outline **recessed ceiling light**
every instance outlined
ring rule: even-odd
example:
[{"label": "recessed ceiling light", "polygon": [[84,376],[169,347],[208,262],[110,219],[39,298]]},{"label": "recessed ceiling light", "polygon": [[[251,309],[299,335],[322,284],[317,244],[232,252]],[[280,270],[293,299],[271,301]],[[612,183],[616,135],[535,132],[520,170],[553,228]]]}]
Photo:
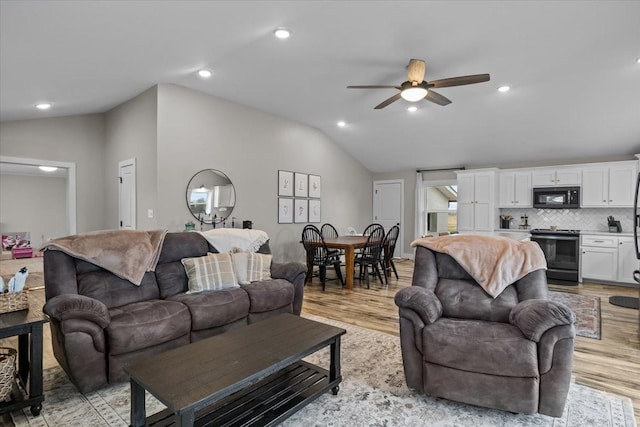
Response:
[{"label": "recessed ceiling light", "polygon": [[417,111],[418,108],[415,106],[410,106],[406,109],[410,112],[414,112]]},{"label": "recessed ceiling light", "polygon": [[40,104],[36,104],[36,108],[42,110],[48,110],[50,107],[51,109],[52,104],[48,103],[38,103]]},{"label": "recessed ceiling light", "polygon": [[291,31],[285,28],[283,28],[282,27],[274,30],[274,34],[277,38],[282,39],[286,39],[290,37],[291,33]]},{"label": "recessed ceiling light", "polygon": [[337,122],[337,125],[340,127],[344,127],[346,126],[346,122],[342,121]]},{"label": "recessed ceiling light", "polygon": [[57,167],[49,166],[39,166],[39,169],[46,172],[53,172],[57,170],[58,169]]},{"label": "recessed ceiling light", "polygon": [[212,72],[210,70],[204,69],[202,69],[198,71],[198,75],[203,78],[208,78],[212,76]]},{"label": "recessed ceiling light", "polygon": [[640,64],[640,57],[639,57],[637,58],[636,59],[636,63]]},{"label": "recessed ceiling light", "polygon": [[498,91],[502,92],[506,92],[510,90],[510,86],[506,85],[498,87]]}]

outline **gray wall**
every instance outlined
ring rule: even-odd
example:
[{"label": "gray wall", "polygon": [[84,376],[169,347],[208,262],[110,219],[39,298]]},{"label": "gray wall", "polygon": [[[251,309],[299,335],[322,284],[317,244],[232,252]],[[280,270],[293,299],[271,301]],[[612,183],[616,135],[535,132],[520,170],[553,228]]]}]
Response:
[{"label": "gray wall", "polygon": [[[322,179],[322,222],[332,222],[342,234],[349,225],[361,230],[372,221],[372,174],[349,154],[340,148],[318,129],[175,85],[159,85],[104,114],[76,116],[0,123],[0,154],[13,157],[24,157],[76,163],[78,233],[108,228],[116,228],[118,224],[118,199],[117,174],[119,161],[133,158],[137,159],[137,229],[165,228],[171,231],[183,231],[185,223],[193,219],[187,209],[185,198],[186,185],[193,174],[202,169],[213,168],[225,172],[233,182],[237,195],[237,203],[233,213],[240,225],[243,220],[253,220],[255,229],[262,229],[269,234],[275,261],[305,259],[299,242],[303,224],[277,224],[277,173],[279,169],[320,175]],[[147,209],[155,209],[155,219],[146,218]],[[413,204],[413,189],[405,202]]]},{"label": "gray wall", "polygon": [[29,232],[32,246],[36,249],[40,247],[43,242],[51,238],[67,235],[66,207],[66,199],[67,185],[66,178],[8,175],[0,175],[0,208],[1,228],[3,233],[14,232]]},{"label": "gray wall", "polygon": [[100,114],[4,122],[0,123],[0,154],[6,156],[76,163],[77,233],[97,230],[105,228],[105,187],[104,172],[105,168],[104,153],[104,115]]},{"label": "gray wall", "polygon": [[105,208],[105,222],[106,228],[114,229],[119,227],[119,208],[118,203],[119,187],[118,175],[119,169],[118,165],[120,161],[126,160],[136,158],[136,203],[137,207],[136,228],[140,230],[149,230],[159,228],[155,217],[151,219],[147,217],[147,209],[155,210],[157,205],[157,156],[156,151],[157,129],[157,88],[155,86],[142,94],[111,110],[105,114],[105,198],[107,202]]},{"label": "gray wall", "polygon": [[269,234],[275,260],[295,259],[304,260],[303,250],[299,242],[303,224],[277,224],[277,173],[279,169],[320,175],[322,179],[322,222],[331,222],[343,233],[348,225],[361,229],[371,222],[372,202],[372,175],[367,169],[317,129],[273,115],[232,103],[175,85],[158,85],[158,133],[157,144],[158,198],[157,223],[171,230],[182,230],[186,222],[193,219],[186,207],[185,196],[186,185],[193,174],[205,168],[219,169],[228,175],[236,188],[237,202],[233,214],[239,223],[243,220],[253,220],[254,228],[264,230]]}]

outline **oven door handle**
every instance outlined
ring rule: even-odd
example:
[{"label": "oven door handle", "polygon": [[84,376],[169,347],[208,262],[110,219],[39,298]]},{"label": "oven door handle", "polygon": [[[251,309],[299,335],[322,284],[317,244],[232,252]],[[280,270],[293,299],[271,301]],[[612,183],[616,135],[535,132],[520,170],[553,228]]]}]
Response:
[{"label": "oven door handle", "polygon": [[541,240],[562,240],[575,241],[579,240],[579,236],[572,236],[550,235],[532,235],[531,239],[532,241]]}]

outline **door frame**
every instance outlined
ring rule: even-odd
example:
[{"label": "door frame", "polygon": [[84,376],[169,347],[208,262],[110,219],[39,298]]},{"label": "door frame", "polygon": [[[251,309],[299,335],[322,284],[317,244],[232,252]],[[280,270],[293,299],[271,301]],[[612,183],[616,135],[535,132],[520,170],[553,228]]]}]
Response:
[{"label": "door frame", "polygon": [[119,179],[118,188],[118,228],[121,229],[122,228],[121,221],[122,208],[121,203],[122,179],[121,172],[122,168],[128,166],[132,166],[133,174],[133,180],[132,199],[131,206],[133,213],[131,221],[131,229],[136,230],[137,228],[137,179],[136,158],[132,158],[118,162],[118,171],[117,175]]},{"label": "door frame", "polygon": [[50,166],[67,169],[66,203],[67,225],[69,235],[73,235],[77,234],[77,210],[76,187],[76,163],[48,160],[3,156],[0,155],[0,162],[5,163],[40,166]]},{"label": "door frame", "polygon": [[391,184],[400,183],[400,221],[398,241],[396,246],[400,248],[399,255],[403,258],[412,258],[412,256],[404,253],[405,248],[404,245],[404,225],[405,221],[404,210],[404,179],[394,179],[390,180],[373,180],[372,197],[372,222],[375,222],[374,218],[376,210],[376,199],[375,195],[376,185],[383,184]]}]

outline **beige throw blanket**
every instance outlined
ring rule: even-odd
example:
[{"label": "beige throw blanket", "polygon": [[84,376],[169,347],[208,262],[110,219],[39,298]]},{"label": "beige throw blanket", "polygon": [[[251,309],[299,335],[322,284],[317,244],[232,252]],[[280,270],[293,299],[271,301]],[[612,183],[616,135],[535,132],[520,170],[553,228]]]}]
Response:
[{"label": "beige throw blanket", "polygon": [[508,286],[532,271],[540,269],[546,269],[546,261],[543,252],[535,242],[521,242],[502,237],[494,236],[470,235],[452,235],[434,238],[430,237],[424,237],[416,240],[410,245],[414,247],[419,245],[437,252],[448,254],[458,262],[463,269],[469,273],[488,294],[495,298]]},{"label": "beige throw blanket", "polygon": [[266,232],[260,230],[248,229],[222,228],[200,232],[207,241],[221,253],[225,252],[229,252],[235,249],[247,252],[257,252],[260,248],[269,238]]},{"label": "beige throw blanket", "polygon": [[63,237],[51,240],[45,243],[40,250],[59,250],[69,255],[96,265],[136,285],[140,285],[145,272],[155,270],[166,233],[165,230],[146,231],[126,230],[104,230]]}]

